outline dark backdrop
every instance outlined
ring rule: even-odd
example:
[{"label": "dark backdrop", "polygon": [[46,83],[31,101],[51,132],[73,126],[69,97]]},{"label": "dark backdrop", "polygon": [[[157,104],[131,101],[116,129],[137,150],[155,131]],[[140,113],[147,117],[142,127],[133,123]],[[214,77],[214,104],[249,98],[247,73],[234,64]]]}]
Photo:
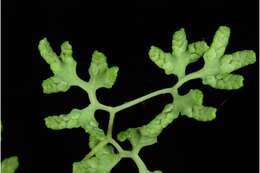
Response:
[{"label": "dark backdrop", "polygon": [[[70,173],[72,162],[81,160],[88,151],[88,136],[80,129],[53,131],[46,128],[43,121],[44,117],[55,114],[67,113],[73,108],[84,108],[89,102],[86,93],[75,87],[71,88],[68,92],[48,95],[42,93],[41,82],[52,75],[48,65],[41,59],[37,47],[39,40],[44,37],[48,38],[55,51],[59,52],[59,46],[64,41],[69,40],[74,49],[74,56],[78,63],[78,75],[84,79],[88,80],[88,71],[91,55],[96,49],[107,54],[109,65],[116,65],[120,67],[119,76],[113,88],[109,90],[105,89],[98,90],[98,97],[101,102],[108,105],[118,105],[156,90],[172,86],[176,81],[175,76],[167,76],[149,60],[147,53],[151,45],[155,45],[166,51],[171,51],[171,40],[173,32],[184,26],[189,41],[205,40],[210,44],[214,33],[220,25],[228,25],[231,29],[230,42],[226,52],[230,53],[237,50],[252,49],[258,54],[258,1],[244,1],[207,0],[189,1],[143,0],[114,2],[108,1],[71,1],[65,0],[61,1],[39,0],[35,2],[29,2],[14,0],[3,1],[2,22],[2,118],[4,129],[2,136],[2,158],[18,154],[20,161],[18,173],[52,173]],[[164,130],[158,139],[158,143],[142,150],[141,155],[150,170],[159,169],[166,173],[180,173],[193,172],[197,173],[216,172],[258,172],[258,65],[254,64],[236,72],[245,76],[245,86],[241,89],[233,91],[214,90],[206,86],[202,86],[200,80],[191,81],[181,88],[180,92],[185,93],[191,88],[198,88],[203,90],[205,96],[204,100],[206,105],[210,105],[218,108],[217,117],[214,121],[207,123],[200,122],[184,117],[180,117]],[[126,128],[139,126],[146,123],[162,110],[165,104],[171,102],[171,97],[166,95],[157,97],[119,113],[115,121],[115,133]],[[113,169],[112,173],[122,172],[131,173],[138,172],[133,162],[126,159]],[[106,112],[98,111],[96,117],[100,122],[101,127],[105,128],[108,120]],[[189,70],[196,69],[196,66],[189,66]],[[197,66],[201,68],[202,62],[198,62]],[[123,145],[127,148],[128,144]]]}]

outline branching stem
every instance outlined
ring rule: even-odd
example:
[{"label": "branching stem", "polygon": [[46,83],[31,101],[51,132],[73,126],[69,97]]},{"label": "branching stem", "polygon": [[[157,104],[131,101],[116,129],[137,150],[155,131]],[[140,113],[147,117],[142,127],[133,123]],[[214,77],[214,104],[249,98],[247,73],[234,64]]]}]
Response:
[{"label": "branching stem", "polygon": [[[102,141],[96,146],[86,155],[84,159],[87,159],[93,156],[99,150],[109,143],[111,143],[118,151],[121,155],[123,157],[130,157],[134,160],[138,167],[140,173],[143,172],[141,171],[146,172],[147,170],[146,166],[137,154],[132,155],[130,154],[129,156],[129,151],[127,151],[123,150],[121,146],[112,138],[113,127],[115,115],[116,113],[125,109],[133,106],[158,95],[170,93],[174,95],[177,93],[178,88],[186,82],[193,79],[199,78],[201,74],[200,71],[198,71],[190,74],[179,80],[173,87],[169,88],[161,89],[141,97],[128,102],[118,106],[113,107],[104,105],[100,103],[97,99],[91,99],[92,103],[94,100],[94,104],[98,107],[96,108],[99,109],[104,110],[109,112],[109,122],[107,132],[107,137],[106,139]],[[96,98],[95,93],[88,84],[88,83],[82,80],[81,79],[77,85],[86,91],[87,91],[92,98]]]}]

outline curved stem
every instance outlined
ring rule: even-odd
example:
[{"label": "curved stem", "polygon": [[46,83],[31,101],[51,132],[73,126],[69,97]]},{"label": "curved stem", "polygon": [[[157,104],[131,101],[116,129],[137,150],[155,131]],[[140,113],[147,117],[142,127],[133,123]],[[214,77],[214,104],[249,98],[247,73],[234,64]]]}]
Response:
[{"label": "curved stem", "polygon": [[95,105],[99,105],[99,103],[96,97],[96,88],[92,85],[78,77],[76,80],[76,83],[75,81],[74,85],[79,87],[85,91],[86,91],[89,97],[90,103]]},{"label": "curved stem", "polygon": [[102,148],[108,143],[109,143],[109,140],[107,139],[102,141],[94,147],[84,158],[84,160],[87,159],[91,158],[94,154],[95,155],[96,152]]},{"label": "curved stem", "polygon": [[127,151],[124,151],[120,145],[112,138],[108,138],[102,141],[93,148],[84,158],[84,159],[88,159],[92,157],[92,156],[96,154],[96,152],[102,148],[109,143],[113,145],[118,151],[119,153],[123,152],[123,153]]},{"label": "curved stem", "polygon": [[136,164],[138,168],[139,172],[140,173],[148,173],[149,171],[146,166],[145,164],[139,156],[140,155],[135,155],[137,154],[133,155],[132,154],[132,158]]},{"label": "curved stem", "polygon": [[202,76],[203,71],[201,70],[194,72],[187,75],[183,78],[178,81],[172,88],[173,90],[176,89],[177,89],[182,85],[188,81],[199,78]]},{"label": "curved stem", "polygon": [[91,87],[89,83],[85,81],[78,77],[77,77],[74,83],[74,85],[80,87],[81,88],[88,93],[90,92],[90,89]]},{"label": "curved stem", "polygon": [[171,92],[172,88],[164,88],[166,89],[162,89],[151,93],[141,97],[128,102],[118,106],[114,107],[113,108],[114,111],[117,112],[118,112],[129,107],[131,107],[146,100],[159,95],[169,93]]},{"label": "curved stem", "polygon": [[190,80],[199,78],[203,72],[203,71],[199,70],[201,71],[194,72],[189,74],[183,78],[178,81],[173,87],[169,88],[162,89],[151,93],[128,102],[118,106],[112,107],[110,107],[111,110],[112,108],[114,112],[118,112],[125,109],[129,107],[131,107],[146,100],[159,95],[164,94],[170,93],[172,94],[177,91],[178,88],[186,82]]},{"label": "curved stem", "polygon": [[180,86],[181,86],[188,81],[199,78],[202,76],[203,72],[204,71],[200,70],[195,72],[194,72],[187,75],[183,78],[182,78],[172,87],[171,88],[171,92],[172,96],[174,96],[178,95],[178,90]]},{"label": "curved stem", "polygon": [[115,116],[115,113],[111,111],[110,113],[109,111],[110,114],[108,128],[107,132],[107,136],[110,138],[112,138],[113,125]]},{"label": "curved stem", "polygon": [[112,138],[111,139],[109,142],[117,149],[119,153],[124,152],[124,151],[120,145]]}]

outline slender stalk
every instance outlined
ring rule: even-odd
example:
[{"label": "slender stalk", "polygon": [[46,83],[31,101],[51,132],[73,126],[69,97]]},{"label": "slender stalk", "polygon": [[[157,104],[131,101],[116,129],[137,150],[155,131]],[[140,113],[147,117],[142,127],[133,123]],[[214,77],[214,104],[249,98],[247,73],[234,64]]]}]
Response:
[{"label": "slender stalk", "polygon": [[178,81],[172,88],[172,90],[176,90],[182,85],[188,81],[199,78],[202,76],[203,72],[204,71],[201,70],[194,72],[187,75],[183,78]]},{"label": "slender stalk", "polygon": [[121,152],[118,154],[122,157],[120,158],[131,158],[132,160],[132,155],[133,155],[131,151],[127,151],[125,150]]},{"label": "slender stalk", "polygon": [[172,88],[164,88],[166,89],[162,89],[151,93],[136,99],[123,104],[115,107],[112,109],[116,112],[118,112],[125,109],[129,107],[131,107],[146,100],[159,95],[163,94],[170,93]]},{"label": "slender stalk", "polygon": [[113,111],[113,107],[111,106],[103,105],[102,103],[98,102],[97,102],[96,106],[97,104],[97,109],[102,110],[109,112]]},{"label": "slender stalk", "polygon": [[91,158],[94,154],[95,155],[96,152],[102,148],[108,143],[109,143],[109,139],[108,141],[107,139],[102,141],[94,147],[84,158],[84,160],[87,159]]},{"label": "slender stalk", "polygon": [[89,83],[85,81],[78,77],[75,79],[74,85],[80,87],[81,88],[88,93],[89,93],[91,89],[90,90],[91,87]]},{"label": "slender stalk", "polygon": [[109,122],[108,126],[107,135],[109,138],[112,138],[113,125],[115,116],[115,113],[112,111],[108,112],[110,113]]},{"label": "slender stalk", "polygon": [[109,142],[117,149],[119,153],[124,152],[124,151],[120,145],[112,138],[111,138]]},{"label": "slender stalk", "polygon": [[139,172],[140,173],[145,173],[149,172],[149,171],[146,166],[145,164],[139,156],[140,155],[135,155],[137,154],[133,155],[132,154],[132,158],[136,164],[138,168]]}]

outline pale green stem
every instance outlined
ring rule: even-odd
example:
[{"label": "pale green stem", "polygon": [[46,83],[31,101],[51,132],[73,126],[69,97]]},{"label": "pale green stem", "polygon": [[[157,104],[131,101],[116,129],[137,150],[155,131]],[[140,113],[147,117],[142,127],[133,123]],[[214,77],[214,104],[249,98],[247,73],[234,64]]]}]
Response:
[{"label": "pale green stem", "polygon": [[132,158],[132,154],[133,155],[131,151],[128,151],[124,150],[118,154],[121,156],[119,157],[124,158]]},{"label": "pale green stem", "polygon": [[86,91],[87,92],[89,97],[90,103],[94,105],[98,105],[99,103],[96,97],[96,88],[95,88],[87,82],[79,78],[78,78],[74,81],[76,81],[74,84],[74,85],[79,87]]},{"label": "pale green stem", "polygon": [[73,85],[77,86],[81,88],[88,93],[90,92],[91,88],[90,84],[87,82],[78,77],[75,79],[75,81]]},{"label": "pale green stem", "polygon": [[166,89],[162,89],[151,93],[136,99],[123,104],[115,107],[113,107],[113,110],[116,112],[118,112],[125,109],[129,107],[131,107],[146,100],[159,95],[169,93],[171,92],[172,88],[164,88]]},{"label": "pale green stem", "polygon": [[149,171],[146,166],[145,164],[139,156],[140,155],[135,154],[131,156],[133,157],[132,158],[136,164],[138,168],[139,172],[140,173],[148,173]]},{"label": "pale green stem", "polygon": [[84,158],[84,159],[88,159],[92,157],[92,156],[96,154],[96,152],[102,148],[109,143],[113,145],[118,151],[119,153],[123,152],[123,153],[128,151],[124,151],[120,145],[112,138],[108,138],[102,141],[93,148]]},{"label": "pale green stem", "polygon": [[106,139],[102,141],[93,148],[84,158],[84,160],[87,159],[91,158],[94,154],[95,156],[95,153],[109,143],[109,141],[110,140]]},{"label": "pale green stem", "polygon": [[111,138],[109,142],[117,149],[119,153],[124,152],[124,151],[120,145],[112,138]]},{"label": "pale green stem", "polygon": [[188,81],[199,78],[202,76],[203,71],[202,70],[198,70],[200,71],[194,72],[189,74],[183,78],[180,79],[171,89],[171,93],[173,93],[177,92],[178,88]]},{"label": "pale green stem", "polygon": [[115,116],[115,113],[113,111],[109,112],[110,114],[108,128],[107,132],[107,136],[110,138],[112,138],[113,125]]},{"label": "pale green stem", "polygon": [[[102,141],[96,146],[86,155],[84,159],[87,159],[91,157],[100,149],[109,143],[110,143],[117,149],[119,153],[128,153],[124,156],[130,157],[129,153],[128,152],[123,150],[119,144],[112,138],[113,122],[114,124],[115,113],[125,109],[133,106],[146,100],[159,95],[164,94],[170,93],[174,95],[178,92],[178,88],[186,82],[190,80],[195,79],[201,77],[202,71],[199,71],[192,73],[179,80],[173,87],[169,88],[162,89],[151,93],[136,99],[123,104],[115,107],[112,107],[101,104],[96,98],[95,92],[90,85],[86,82],[80,79],[78,81],[76,85],[88,92],[90,98],[91,104],[93,104],[97,105],[97,109],[107,110],[110,114],[107,136],[108,138]],[[134,160],[138,167],[140,173],[144,173],[148,171],[145,165],[138,155],[136,154],[130,156]]]}]

